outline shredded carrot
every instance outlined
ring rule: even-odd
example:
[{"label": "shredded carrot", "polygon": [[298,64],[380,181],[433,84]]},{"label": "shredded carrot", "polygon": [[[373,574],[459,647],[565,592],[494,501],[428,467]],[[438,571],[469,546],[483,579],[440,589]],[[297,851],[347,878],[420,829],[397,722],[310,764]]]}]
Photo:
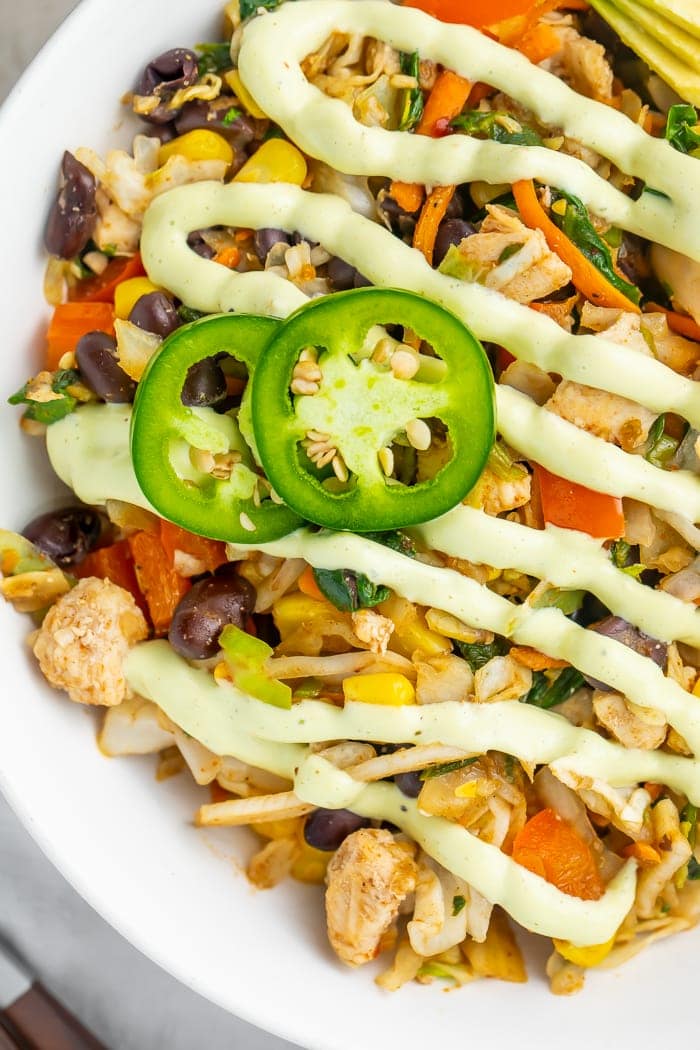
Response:
[{"label": "shredded carrot", "polygon": [[225,543],[191,533],[168,521],[160,520],[160,538],[169,560],[170,565],[174,567],[175,551],[181,551],[189,555],[201,564],[201,568],[196,569],[195,576],[201,572],[213,572],[227,561]]},{"label": "shredded carrot", "polygon": [[633,858],[639,862],[640,866],[646,868],[655,866],[660,862],[661,858],[659,851],[648,843],[640,842],[635,842],[625,847],[622,851],[623,856]]},{"label": "shredded carrot", "polygon": [[177,574],[171,565],[165,549],[159,537],[151,533],[140,531],[129,537],[127,541],[133,558],[135,572],[139,587],[146,600],[154,630],[157,635],[164,635],[167,631],[178,603],[191,586],[190,582]]},{"label": "shredded carrot", "polygon": [[230,269],[234,269],[240,261],[240,251],[235,245],[221,250],[214,256],[213,261],[221,264]]},{"label": "shredded carrot", "polygon": [[561,669],[569,666],[567,661],[556,659],[530,647],[519,647],[515,646],[510,649],[509,654],[514,659],[520,664],[534,671],[543,671],[549,669]]},{"label": "shredded carrot", "polygon": [[426,199],[414,232],[413,247],[421,251],[428,263],[432,266],[434,250],[438,229],[446,213],[456,189],[455,185],[435,187]]},{"label": "shredded carrot", "polygon": [[74,350],[81,337],[89,332],[97,330],[113,335],[114,329],[114,311],[111,304],[100,302],[72,302],[58,305],[55,309],[47,330],[46,367],[52,371],[57,370],[61,358],[66,353]]},{"label": "shredded carrot", "polygon": [[541,230],[551,250],[557,254],[570,268],[574,285],[587,299],[596,305],[639,313],[641,309],[610,283],[555,224],[548,216],[540,203],[532,180],[523,180],[513,183],[513,194],[522,220],[529,228]]},{"label": "shredded carrot", "polygon": [[416,212],[420,207],[424,199],[424,188],[421,184],[392,181],[390,189],[390,194],[396,202],[405,212],[412,213]]},{"label": "shredded carrot", "polygon": [[651,302],[644,305],[644,312],[651,313],[659,312],[665,314],[667,318],[668,326],[672,331],[691,340],[700,341],[700,326],[691,317],[677,313],[656,303]]},{"label": "shredded carrot", "polygon": [[517,45],[516,49],[536,65],[553,55],[561,49],[561,41],[555,30],[547,24],[540,23],[527,33]]},{"label": "shredded carrot", "polygon": [[301,575],[298,581],[299,590],[308,597],[319,600],[326,601],[325,596],[318,586],[311,566],[308,566]]},{"label": "shredded carrot", "polygon": [[[469,97],[473,87],[472,83],[450,70],[443,70],[438,76],[425,104],[421,118],[416,128],[416,133],[425,136],[439,137],[437,122],[449,122],[461,112]],[[391,182],[390,194],[403,210],[410,213],[416,212],[425,198],[423,185],[400,182]]]}]

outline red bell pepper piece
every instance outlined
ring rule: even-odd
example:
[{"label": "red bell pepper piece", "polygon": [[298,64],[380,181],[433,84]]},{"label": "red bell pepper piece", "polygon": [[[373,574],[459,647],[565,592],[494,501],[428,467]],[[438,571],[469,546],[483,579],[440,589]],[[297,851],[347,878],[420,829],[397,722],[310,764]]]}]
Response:
[{"label": "red bell pepper piece", "polygon": [[122,540],[114,544],[91,552],[73,571],[78,578],[95,577],[102,579],[107,579],[131,593],[140,609],[148,620],[148,607],[138,584],[132,554],[127,540]]},{"label": "red bell pepper piece", "polygon": [[543,514],[545,522],[564,528],[580,531],[601,539],[618,539],[624,536],[625,526],[621,498],[595,491],[551,473],[539,465],[535,465],[535,479],[539,489]]},{"label": "red bell pepper piece", "polygon": [[198,571],[213,572],[227,561],[225,544],[190,532],[171,522],[162,519],[160,526],[160,540],[167,554],[170,565],[174,566],[175,551],[180,550],[201,562],[203,567]]},{"label": "red bell pepper piece", "polygon": [[61,357],[66,353],[74,350],[81,337],[89,332],[97,330],[110,334],[114,334],[114,309],[109,303],[97,302],[70,302],[56,306],[47,331],[46,367],[51,371],[58,369]]},{"label": "red bell pepper piece", "polygon": [[163,635],[167,633],[178,603],[191,586],[190,581],[180,576],[174,571],[167,553],[158,535],[149,532],[141,531],[129,537],[127,541],[132,555],[136,577],[139,587],[145,598],[156,635]]},{"label": "red bell pepper piece", "polygon": [[140,255],[138,253],[130,257],[115,257],[108,264],[102,274],[79,281],[69,292],[69,300],[79,302],[94,302],[113,303],[116,286],[123,281],[134,277],[146,275]]}]

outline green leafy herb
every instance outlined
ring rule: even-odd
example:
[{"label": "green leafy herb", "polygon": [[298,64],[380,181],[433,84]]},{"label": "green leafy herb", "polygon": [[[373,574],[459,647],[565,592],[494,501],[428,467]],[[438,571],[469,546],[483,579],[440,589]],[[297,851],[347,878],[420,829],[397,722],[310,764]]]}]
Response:
[{"label": "green leafy herb", "polygon": [[504,655],[507,650],[507,645],[504,640],[496,638],[493,642],[488,644],[478,643],[468,643],[457,640],[455,643],[461,656],[465,659],[474,672],[481,668],[493,658],[497,656]]},{"label": "green leafy herb", "polygon": [[640,301],[641,294],[637,288],[622,278],[616,271],[613,265],[610,249],[597,233],[591,221],[583,201],[572,195],[558,189],[554,193],[555,201],[565,201],[565,208],[561,215],[554,206],[551,211],[552,219],[572,242],[576,245],[588,261],[592,263],[615,288],[636,304]]},{"label": "green leafy herb", "polygon": [[222,123],[226,126],[232,125],[242,114],[242,110],[236,107],[232,107],[227,110],[222,119]]},{"label": "green leafy herb", "polygon": [[263,8],[267,10],[274,10],[282,0],[240,0],[239,4],[241,19],[244,20],[255,14],[259,8]]},{"label": "green leafy herb", "polygon": [[[423,113],[424,105],[423,94],[419,86],[406,90],[398,130],[403,131],[410,131],[418,124]],[[401,73],[418,79],[419,73],[419,55],[417,51],[412,53],[402,53],[400,57]]]},{"label": "green leafy herb", "polygon": [[430,766],[420,772],[420,780],[425,781],[440,777],[467,767],[473,764],[477,761],[477,757],[471,757],[466,759],[457,761]]},{"label": "green leafy herb", "polygon": [[313,569],[314,580],[324,595],[335,607],[344,612],[353,612],[361,608],[369,608],[386,600],[390,595],[390,590],[384,586],[373,584],[365,574],[357,574],[347,569],[335,570]]},{"label": "green leafy herb", "polygon": [[668,194],[653,188],[645,185],[642,192],[667,200],[671,199]]},{"label": "green leafy herb", "polygon": [[665,132],[665,137],[676,150],[695,157],[700,156],[700,126],[697,113],[693,106],[681,103],[670,107],[668,114]]},{"label": "green leafy herb", "polygon": [[80,381],[80,374],[74,370],[59,370],[53,374],[50,384],[46,383],[53,394],[58,396],[46,401],[40,401],[33,395],[31,382],[26,384],[7,400],[12,405],[23,404],[27,406],[24,417],[42,424],[49,425],[58,421],[73,411],[78,403],[77,399],[69,393],[69,388]]},{"label": "green leafy herb", "polygon": [[524,702],[540,708],[547,709],[562,703],[566,700],[583,685],[585,680],[582,674],[576,668],[568,667],[559,672],[556,678],[552,680],[543,672],[534,672],[532,687],[524,699]]},{"label": "green leafy herb", "polygon": [[688,862],[687,869],[687,876],[688,880],[695,881],[700,880],[700,864],[693,855],[691,856]]},{"label": "green leafy herb", "polygon": [[505,247],[498,258],[498,265],[502,264],[520,252],[523,247],[523,243],[513,243]]},{"label": "green leafy herb", "polygon": [[582,606],[586,591],[580,590],[569,590],[553,587],[543,593],[532,602],[532,607],[537,609],[542,608],[554,608],[558,609],[568,616],[575,612]]},{"label": "green leafy herb", "polygon": [[201,43],[196,45],[199,74],[218,73],[233,66],[230,53],[230,42],[217,42],[215,43]]},{"label": "green leafy herb", "polygon": [[183,304],[178,307],[177,313],[184,324],[190,323],[199,319],[205,316],[204,312],[194,309]]},{"label": "green leafy herb", "polygon": [[466,905],[466,900],[464,896],[460,895],[456,895],[453,897],[452,912],[453,916],[457,916],[464,908]]},{"label": "green leafy herb", "polygon": [[642,563],[634,563],[628,564],[632,547],[625,540],[616,540],[611,544],[610,551],[611,560],[616,567],[622,571],[636,578],[644,571],[645,567]]},{"label": "green leafy herb", "polygon": [[698,807],[688,802],[683,809],[681,815],[681,824],[687,824],[687,838],[691,846],[695,848],[697,837]]},{"label": "green leafy herb", "polygon": [[454,118],[451,122],[451,127],[474,137],[488,138],[494,141],[512,145],[539,146],[543,144],[540,135],[531,128],[522,124],[506,112],[484,112],[477,110],[471,110]]},{"label": "green leafy herb", "polygon": [[666,469],[677,451],[679,442],[665,433],[665,413],[656,419],[649,432],[647,442],[647,450],[644,457],[653,465],[662,469]]},{"label": "green leafy herb", "polygon": [[363,534],[364,538],[380,544],[395,552],[400,553],[412,558],[416,557],[416,548],[414,543],[411,538],[404,533],[397,530],[385,532],[367,532]]}]

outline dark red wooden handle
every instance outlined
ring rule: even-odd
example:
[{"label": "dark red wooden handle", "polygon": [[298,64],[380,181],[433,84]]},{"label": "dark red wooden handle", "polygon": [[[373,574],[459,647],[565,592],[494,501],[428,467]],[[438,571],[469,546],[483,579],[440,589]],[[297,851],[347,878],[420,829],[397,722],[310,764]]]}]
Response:
[{"label": "dark red wooden handle", "polygon": [[[27,992],[8,1007],[0,1017],[6,1017],[11,1031],[16,1032],[21,1046],[27,1050],[107,1050],[104,1046],[64,1007],[39,984],[34,984]],[[0,1050],[4,1050],[2,1042],[0,1042]]]}]

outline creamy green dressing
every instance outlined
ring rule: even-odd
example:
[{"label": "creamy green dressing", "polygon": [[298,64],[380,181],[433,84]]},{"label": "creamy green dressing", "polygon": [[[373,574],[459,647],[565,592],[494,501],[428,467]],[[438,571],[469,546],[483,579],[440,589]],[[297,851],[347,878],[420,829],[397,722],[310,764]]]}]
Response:
[{"label": "creamy green dressing", "polygon": [[[420,812],[415,801],[408,799],[395,786],[383,783],[364,785],[291,740],[307,742],[350,738],[395,741],[443,739],[439,734],[454,734],[458,744],[482,751],[484,737],[491,734],[480,705],[445,704],[390,710],[363,704],[348,704],[343,710],[316,701],[303,701],[288,712],[274,710],[225,683],[219,686],[208,672],[193,669],[164,642],[149,642],[132,650],[125,666],[131,688],[155,703],[178,725],[210,749],[269,769],[294,781],[295,792],[306,802],[329,808],[349,806],[362,816],[391,821],[407,833],[433,857],[472,886],[488,900],[501,905],[528,930],[585,945],[606,942],[618,928],[633,903],[635,888],[634,866],[627,864],[609,885],[604,896],[595,902],[581,900],[563,893],[456,824]],[[540,728],[513,725],[510,712],[527,710],[516,703],[491,706],[508,709],[498,717],[503,743],[520,738],[530,753],[542,752]],[[587,735],[600,746],[619,751],[594,734],[575,729],[563,720],[533,710],[543,721],[556,723],[574,746],[577,736]],[[688,760],[671,759],[678,765]]]},{"label": "creamy green dressing", "polygon": [[[527,605],[518,606],[458,572],[415,561],[352,533],[317,533],[301,530],[276,542],[255,547],[281,557],[302,558],[318,568],[336,569],[350,567],[389,587],[413,602],[442,609],[478,628],[489,630],[567,661],[592,676],[605,681],[639,705],[660,710],[696,752],[700,749],[700,708],[674,680],[667,678],[651,661],[618,642],[577,626],[555,609],[533,609]],[[696,637],[697,610],[679,600],[644,587],[617,570],[590,538],[563,530],[536,531],[459,507],[445,518],[423,527],[427,539],[432,530],[449,553],[488,564],[521,567],[562,586],[584,585],[579,573],[586,573],[586,582],[615,612],[636,614],[631,618],[659,638]],[[90,405],[50,427],[47,438],[49,455],[55,471],[83,499],[96,504],[120,498],[149,508],[139,489],[128,452],[129,409]]]},{"label": "creamy green dressing", "polygon": [[[494,184],[534,178],[577,195],[598,215],[620,226],[700,260],[700,225],[697,204],[698,174],[694,159],[679,154],[664,140],[654,139],[616,109],[580,96],[558,78],[533,65],[518,52],[501,45],[468,26],[446,25],[418,11],[375,0],[298,0],[251,22],[244,32],[239,58],[241,78],[260,106],[303,150],[348,174],[382,175],[405,181],[432,184],[459,184],[479,179]],[[458,135],[437,139],[361,125],[344,102],[329,97],[308,82],[301,69],[301,60],[321,46],[332,32],[360,33],[381,39],[401,51],[420,51],[421,58],[433,59],[469,79],[498,87],[553,126],[611,160],[621,171],[636,176],[671,199],[645,193],[635,202],[596,174],[585,162],[547,148],[510,146]]]}]

